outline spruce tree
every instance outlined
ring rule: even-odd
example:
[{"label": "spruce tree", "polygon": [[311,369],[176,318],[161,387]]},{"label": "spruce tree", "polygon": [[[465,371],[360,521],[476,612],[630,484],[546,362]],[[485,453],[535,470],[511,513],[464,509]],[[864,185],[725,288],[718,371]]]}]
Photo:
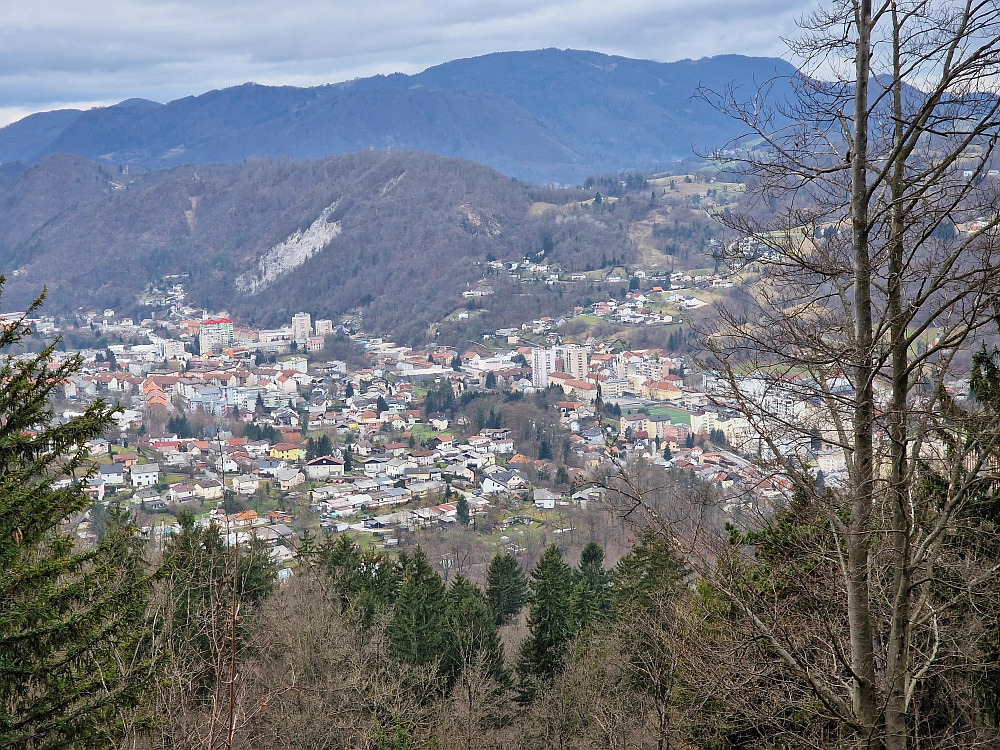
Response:
[{"label": "spruce tree", "polygon": [[497,625],[505,625],[515,618],[527,602],[528,590],[527,579],[513,554],[507,553],[493,557],[488,567],[486,596],[494,616]]},{"label": "spruce tree", "polygon": [[393,652],[403,662],[418,665],[429,665],[443,653],[445,621],[445,585],[439,574],[434,571],[423,550],[419,546],[413,556],[405,560],[403,578],[396,601],[392,620],[388,628],[388,636]]},{"label": "spruce tree", "polygon": [[[102,399],[63,424],[58,423],[49,401],[63,383],[80,370],[82,361],[75,356],[58,365],[54,360],[55,342],[40,352],[15,360],[7,356],[0,366],[0,553],[0,748],[83,748],[112,746],[141,719],[159,670],[153,658],[146,618],[150,582],[134,528],[121,513],[109,513],[106,536],[92,550],[80,551],[67,527],[91,502],[84,491],[87,460],[86,442],[103,434],[112,424],[112,410]],[[32,332],[23,318],[0,331],[0,352],[7,354]],[[35,315],[41,306],[41,298],[30,307],[24,318]],[[56,480],[76,478],[64,487]]]},{"label": "spruce tree", "polygon": [[460,495],[456,505],[456,519],[459,525],[464,528],[468,527],[471,519],[468,501],[465,495]]},{"label": "spruce tree", "polygon": [[482,591],[459,573],[447,593],[441,672],[451,687],[464,669],[471,669],[481,665],[487,675],[504,684],[508,678],[504,665],[504,654],[493,613]]},{"label": "spruce tree", "polygon": [[[578,583],[574,590],[574,612],[580,611],[577,620],[577,629],[583,629],[591,625],[598,619],[606,619],[610,614],[610,603],[608,595],[609,581],[609,573],[603,568],[604,550],[597,542],[590,542],[584,548],[576,575]],[[584,587],[578,591],[581,583]]]},{"label": "spruce tree", "polygon": [[572,612],[573,570],[564,561],[558,548],[550,545],[531,574],[528,624],[529,634],[521,646],[517,668],[524,698],[533,696],[541,683],[548,681],[561,670],[567,645],[575,630]]}]

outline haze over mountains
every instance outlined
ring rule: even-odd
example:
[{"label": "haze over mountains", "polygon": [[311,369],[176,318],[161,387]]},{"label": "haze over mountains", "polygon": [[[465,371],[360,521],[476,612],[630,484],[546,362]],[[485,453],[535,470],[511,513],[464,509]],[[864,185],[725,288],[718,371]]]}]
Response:
[{"label": "haze over mountains", "polygon": [[744,133],[737,123],[694,96],[699,84],[718,91],[733,83],[749,96],[767,81],[774,81],[774,97],[786,95],[794,68],[782,59],[728,56],[664,63],[572,50],[548,49],[528,52],[507,52],[448,62],[412,76],[393,74],[311,88],[273,87],[250,84],[188,97],[165,104],[133,99],[114,106],[86,111],[62,110],[34,114],[0,130],[0,162],[21,161],[33,163],[59,151],[75,154],[115,167],[123,165],[152,169],[188,164],[229,163],[268,156],[309,159],[367,149],[414,150],[472,160],[518,178],[540,183],[579,184],[587,175],[631,168],[652,169],[692,155],[692,148],[717,148]]}]

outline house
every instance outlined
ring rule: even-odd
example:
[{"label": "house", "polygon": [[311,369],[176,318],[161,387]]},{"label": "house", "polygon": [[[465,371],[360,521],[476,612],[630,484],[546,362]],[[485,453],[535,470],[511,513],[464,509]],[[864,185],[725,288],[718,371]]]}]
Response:
[{"label": "house", "polygon": [[126,468],[130,468],[138,463],[138,456],[133,453],[118,453],[113,456],[113,463],[120,464]]},{"label": "house", "polygon": [[104,464],[99,467],[99,476],[107,486],[112,486],[121,485],[125,483],[125,467],[121,464]]},{"label": "house", "polygon": [[270,456],[274,458],[279,458],[288,461],[302,461],[305,457],[305,450],[294,443],[285,442],[277,444],[270,449]]},{"label": "house", "polygon": [[223,485],[218,480],[201,480],[194,483],[194,489],[197,496],[203,500],[220,500],[223,496]]},{"label": "house", "polygon": [[559,496],[546,489],[536,489],[533,493],[534,506],[537,508],[549,510],[554,509]]},{"label": "house", "polygon": [[415,461],[399,457],[394,457],[385,464],[386,475],[393,478],[403,477],[407,469],[417,469],[417,464]]},{"label": "house", "polygon": [[504,494],[517,491],[528,486],[527,480],[523,474],[515,470],[510,471],[498,471],[491,474],[484,479],[482,483],[482,490],[484,494]]},{"label": "house", "polygon": [[278,471],[275,476],[275,481],[279,489],[284,490],[289,490],[301,484],[305,481],[305,475],[297,469],[293,468],[287,468]]},{"label": "house", "polygon": [[161,510],[167,506],[167,500],[161,497],[159,493],[154,490],[148,489],[137,492],[132,501],[133,504],[139,504],[145,511]]},{"label": "house", "polygon": [[259,477],[251,475],[240,475],[232,478],[232,485],[233,489],[237,494],[246,495],[252,495],[258,489],[260,481]]},{"label": "house", "polygon": [[433,429],[442,431],[448,428],[449,421],[446,415],[442,413],[433,413],[428,415],[428,422]]},{"label": "house", "polygon": [[87,484],[83,491],[93,500],[99,502],[103,501],[105,494],[105,481],[99,477],[94,477],[87,480]]},{"label": "house", "polygon": [[156,484],[159,480],[160,473],[158,464],[154,463],[140,465],[135,465],[131,467],[130,472],[131,483],[133,487],[143,488],[150,487]]},{"label": "house", "polygon": [[187,483],[179,483],[170,486],[167,491],[168,499],[172,502],[181,503],[197,499],[198,495],[193,484]]},{"label": "house", "polygon": [[285,468],[284,461],[261,458],[253,462],[253,467],[257,475],[264,476],[273,477],[279,469]]},{"label": "house", "polygon": [[306,462],[305,469],[306,474],[310,480],[318,480],[344,476],[344,468],[345,462],[327,455],[318,457]]},{"label": "house", "polygon": [[91,456],[95,456],[107,454],[109,449],[110,444],[108,440],[101,438],[97,438],[87,442],[85,445]]}]

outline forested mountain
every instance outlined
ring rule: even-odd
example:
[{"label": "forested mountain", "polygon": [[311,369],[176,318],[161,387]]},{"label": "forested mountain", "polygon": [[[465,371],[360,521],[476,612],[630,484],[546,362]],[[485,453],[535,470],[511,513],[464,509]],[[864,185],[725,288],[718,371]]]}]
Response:
[{"label": "forested mountain", "polygon": [[[367,328],[413,342],[432,336],[448,315],[465,306],[488,307],[489,312],[465,322],[473,328],[452,332],[454,338],[478,337],[483,328],[517,324],[533,317],[562,314],[589,295],[607,296],[580,283],[577,296],[544,284],[518,284],[485,261],[543,257],[569,271],[589,270],[637,260],[639,251],[628,229],[655,210],[646,191],[597,206],[577,203],[595,196],[595,191],[532,188],[479,164],[418,153],[369,151],[311,161],[249,160],[236,165],[186,166],[133,176],[73,155],[55,154],[32,166],[10,164],[0,171],[0,271],[8,276],[5,305],[23,307],[46,285],[50,312],[106,308],[144,316],[136,296],[168,275],[184,274],[190,302],[212,309],[226,309],[251,323],[268,324],[286,320],[298,309],[329,317],[362,306]],[[702,247],[707,219],[686,208],[665,208],[681,231],[698,235],[692,246]],[[482,282],[496,293],[478,300],[463,299],[462,292]]]},{"label": "forested mountain", "polygon": [[720,90],[732,83],[750,92],[773,78],[777,97],[786,94],[793,67],[780,59],[728,56],[664,63],[572,50],[551,49],[526,52],[509,52],[450,62],[412,76],[396,74],[310,88],[272,87],[249,84],[160,104],[137,99],[87,111],[64,110],[35,114],[0,130],[0,161],[22,160],[31,163],[57,152],[75,153],[108,165],[150,168],[235,161],[269,156],[308,159],[369,148],[417,150],[478,161],[511,176],[538,182],[578,183],[589,174],[668,163],[691,155],[692,147],[717,148],[743,133],[732,120],[693,96],[698,85]]}]

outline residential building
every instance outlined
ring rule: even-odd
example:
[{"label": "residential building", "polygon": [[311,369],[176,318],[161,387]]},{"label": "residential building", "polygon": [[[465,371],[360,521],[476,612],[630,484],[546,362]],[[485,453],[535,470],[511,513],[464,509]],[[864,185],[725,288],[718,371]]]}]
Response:
[{"label": "residential building", "polygon": [[589,373],[589,354],[586,348],[578,345],[568,345],[555,348],[554,352],[556,360],[562,360],[562,371],[572,375],[574,379],[585,380]]},{"label": "residential building", "polygon": [[297,342],[301,343],[305,343],[312,334],[312,330],[311,317],[309,313],[299,312],[292,316],[292,339]]},{"label": "residential building", "polygon": [[156,484],[159,480],[159,466],[155,463],[138,465],[131,466],[130,473],[131,482],[134,487],[143,488],[150,487]]},{"label": "residential building", "polygon": [[555,371],[554,352],[550,349],[537,348],[532,350],[532,384],[535,388],[542,389],[547,388],[549,384],[549,375]]},{"label": "residential building", "polygon": [[228,318],[216,318],[201,321],[199,329],[199,347],[202,354],[220,352],[223,348],[231,345],[233,341],[233,321]]}]

